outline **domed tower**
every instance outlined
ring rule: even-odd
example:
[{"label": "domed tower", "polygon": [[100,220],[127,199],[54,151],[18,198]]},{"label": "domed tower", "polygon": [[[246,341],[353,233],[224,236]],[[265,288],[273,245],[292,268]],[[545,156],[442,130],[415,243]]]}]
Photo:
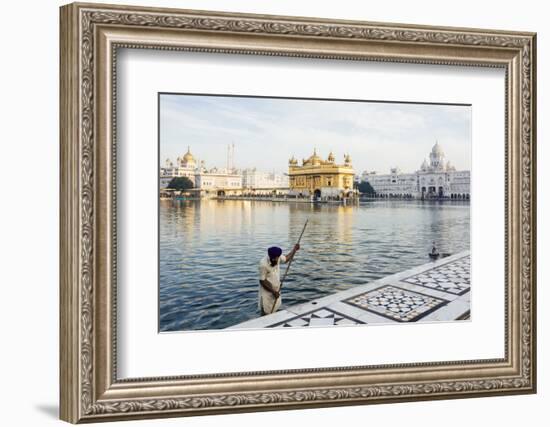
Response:
[{"label": "domed tower", "polygon": [[435,144],[432,148],[430,155],[430,165],[433,170],[443,170],[445,166],[445,157],[444,153],[439,144],[437,140]]},{"label": "domed tower", "polygon": [[190,147],[188,145],[188,149],[186,153],[180,160],[180,164],[182,167],[186,167],[193,168],[196,166],[196,161],[194,157],[191,153],[190,151]]},{"label": "domed tower", "polygon": [[297,158],[296,160],[294,156],[291,156],[293,157],[289,159],[289,165],[292,166],[296,166],[298,163]]},{"label": "domed tower", "polygon": [[428,167],[428,163],[425,157],[421,165],[420,170],[425,172],[426,170],[427,172],[429,165]]},{"label": "domed tower", "polygon": [[329,163],[333,163],[335,162],[335,158],[333,152],[332,154],[332,150],[328,155],[327,160]]},{"label": "domed tower", "polygon": [[346,166],[352,165],[351,164],[352,160],[350,155],[348,154],[347,153],[344,157],[344,161]]},{"label": "domed tower", "polygon": [[314,148],[314,150],[313,154],[308,160],[308,162],[312,165],[317,166],[321,164],[322,160],[317,154],[316,152],[316,148]]}]

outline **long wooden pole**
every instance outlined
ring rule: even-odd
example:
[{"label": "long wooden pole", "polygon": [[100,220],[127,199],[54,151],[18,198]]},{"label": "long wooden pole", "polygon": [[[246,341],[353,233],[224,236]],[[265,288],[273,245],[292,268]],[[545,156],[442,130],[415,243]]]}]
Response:
[{"label": "long wooden pole", "polygon": [[[290,261],[288,263],[284,274],[282,279],[280,283],[279,292],[281,291],[284,282],[286,278],[290,268],[292,262],[294,258],[295,254],[294,254]],[[309,220],[310,219],[306,219],[306,220],[300,235],[295,246],[300,243],[302,237],[304,233]],[[273,313],[278,299],[277,297],[274,301],[272,308],[270,312],[271,313]]]}]

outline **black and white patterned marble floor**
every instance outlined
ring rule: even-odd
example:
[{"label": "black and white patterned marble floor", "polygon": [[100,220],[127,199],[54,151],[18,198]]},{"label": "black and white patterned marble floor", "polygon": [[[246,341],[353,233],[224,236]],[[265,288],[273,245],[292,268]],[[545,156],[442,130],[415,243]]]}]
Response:
[{"label": "black and white patterned marble floor", "polygon": [[321,308],[311,312],[302,314],[268,326],[269,327],[298,327],[321,326],[332,326],[365,324],[365,322],[360,321],[347,316],[328,308]]},{"label": "black and white patterned marble floor", "polygon": [[426,315],[448,303],[449,301],[390,285],[387,285],[382,287],[360,294],[343,301],[346,303],[400,322],[409,322],[418,320]]},{"label": "black and white patterned marble floor", "polygon": [[470,256],[466,256],[451,263],[440,266],[423,272],[405,279],[403,281],[419,286],[457,295],[462,295],[470,290]]}]

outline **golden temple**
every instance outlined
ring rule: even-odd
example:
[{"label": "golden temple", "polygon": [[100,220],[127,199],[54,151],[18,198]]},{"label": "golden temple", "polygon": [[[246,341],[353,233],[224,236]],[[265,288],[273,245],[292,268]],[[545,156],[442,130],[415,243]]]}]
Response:
[{"label": "golden temple", "polygon": [[302,165],[298,165],[298,161],[293,156],[289,161],[289,192],[294,195],[301,196],[312,196],[326,198],[342,198],[351,196],[353,193],[354,171],[349,154],[344,155],[344,164],[336,164],[334,155],[331,151],[325,161],[318,155],[315,148],[313,154],[307,159],[302,159]]}]

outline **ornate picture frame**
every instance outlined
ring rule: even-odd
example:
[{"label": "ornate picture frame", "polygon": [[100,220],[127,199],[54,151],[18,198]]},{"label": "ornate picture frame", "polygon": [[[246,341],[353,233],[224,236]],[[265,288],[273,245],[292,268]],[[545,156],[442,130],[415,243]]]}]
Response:
[{"label": "ornate picture frame", "polygon": [[[284,409],[530,393],[536,393],[536,38],[535,33],[362,22],[76,3],[61,7],[60,68],[60,153],[61,157],[60,240],[60,418],[72,423]],[[117,379],[116,282],[117,252],[116,217],[116,61],[119,48],[146,49],[404,63],[494,67],[505,69],[505,195],[505,327],[504,357],[498,359],[322,368],[129,379]]]}]

